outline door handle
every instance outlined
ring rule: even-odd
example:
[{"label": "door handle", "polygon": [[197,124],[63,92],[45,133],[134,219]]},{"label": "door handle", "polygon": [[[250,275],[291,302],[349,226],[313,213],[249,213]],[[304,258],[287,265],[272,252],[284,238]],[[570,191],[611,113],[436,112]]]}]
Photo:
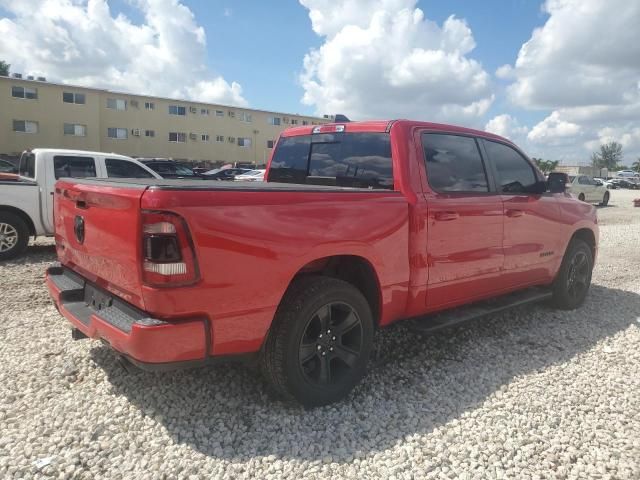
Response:
[{"label": "door handle", "polygon": [[451,221],[456,219],[459,218],[459,214],[455,212],[449,211],[439,211],[441,212],[436,212],[434,216],[436,220],[441,221]]},{"label": "door handle", "polygon": [[505,212],[507,216],[512,218],[516,217],[520,217],[523,216],[524,212],[522,210],[514,209],[509,209]]}]

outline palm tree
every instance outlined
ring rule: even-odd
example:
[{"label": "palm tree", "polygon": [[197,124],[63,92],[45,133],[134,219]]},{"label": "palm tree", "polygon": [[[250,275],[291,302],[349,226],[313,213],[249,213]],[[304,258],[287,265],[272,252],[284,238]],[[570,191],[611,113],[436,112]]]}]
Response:
[{"label": "palm tree", "polygon": [[632,165],[632,170],[633,170],[640,173],[640,158],[637,159]]}]

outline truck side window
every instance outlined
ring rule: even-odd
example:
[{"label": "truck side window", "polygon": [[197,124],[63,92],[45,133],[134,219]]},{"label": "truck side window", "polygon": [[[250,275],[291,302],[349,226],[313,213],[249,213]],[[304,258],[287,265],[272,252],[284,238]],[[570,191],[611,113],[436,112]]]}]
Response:
[{"label": "truck side window", "polygon": [[439,192],[488,192],[489,188],[485,170],[478,146],[474,138],[456,135],[424,133],[422,137],[428,181],[431,187]]},{"label": "truck side window", "polygon": [[54,156],[54,166],[55,178],[58,179],[64,177],[81,178],[92,177],[96,177],[96,170],[95,159],[92,157],[66,156]]},{"label": "truck side window", "polygon": [[153,178],[153,176],[147,171],[142,168],[138,165],[130,161],[118,159],[113,159],[107,158],[105,161],[107,172],[107,176],[113,178]]},{"label": "truck side window", "polygon": [[536,183],[537,179],[532,166],[525,158],[512,148],[501,143],[485,140],[485,147],[489,156],[494,163],[498,176],[497,180],[499,191],[503,193],[529,193]]}]

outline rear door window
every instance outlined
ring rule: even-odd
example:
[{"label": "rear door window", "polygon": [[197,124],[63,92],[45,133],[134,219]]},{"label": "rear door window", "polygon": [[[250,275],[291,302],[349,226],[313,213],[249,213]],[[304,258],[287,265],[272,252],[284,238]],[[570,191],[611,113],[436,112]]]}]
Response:
[{"label": "rear door window", "polygon": [[105,161],[107,172],[107,176],[113,178],[153,178],[153,175],[138,165],[130,161],[119,159],[113,159],[107,158]]},{"label": "rear door window", "polygon": [[67,177],[77,178],[96,177],[96,165],[94,157],[70,156],[54,156],[54,170],[56,179]]},{"label": "rear door window", "polygon": [[424,133],[422,137],[428,181],[431,187],[438,192],[457,192],[461,193],[488,192],[489,188],[486,172],[477,142],[474,138],[458,135],[446,134]]},{"label": "rear door window", "polygon": [[393,189],[393,179],[391,150],[389,134],[383,133],[355,132],[357,133],[329,133],[288,137],[282,137],[276,147],[269,174],[269,182],[331,185],[360,188]]},{"label": "rear door window", "polygon": [[495,167],[498,176],[497,181],[499,191],[503,193],[530,193],[538,180],[534,172],[533,166],[519,153],[514,149],[504,144],[488,140],[484,140],[486,150]]}]

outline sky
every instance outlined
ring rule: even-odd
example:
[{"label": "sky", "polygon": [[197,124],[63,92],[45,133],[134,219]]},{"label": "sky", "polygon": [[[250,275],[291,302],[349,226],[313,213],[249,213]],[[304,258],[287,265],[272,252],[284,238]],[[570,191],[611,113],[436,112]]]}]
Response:
[{"label": "sky", "polygon": [[626,165],[640,158],[640,1],[623,0],[486,0],[482,2],[455,0],[131,0],[0,0],[0,58],[12,65],[11,71],[47,77],[51,81],[301,114],[344,114],[355,120],[405,118],[457,124],[486,130],[508,137],[533,156],[570,163],[588,163],[592,152],[608,141],[619,141],[624,147]]}]

